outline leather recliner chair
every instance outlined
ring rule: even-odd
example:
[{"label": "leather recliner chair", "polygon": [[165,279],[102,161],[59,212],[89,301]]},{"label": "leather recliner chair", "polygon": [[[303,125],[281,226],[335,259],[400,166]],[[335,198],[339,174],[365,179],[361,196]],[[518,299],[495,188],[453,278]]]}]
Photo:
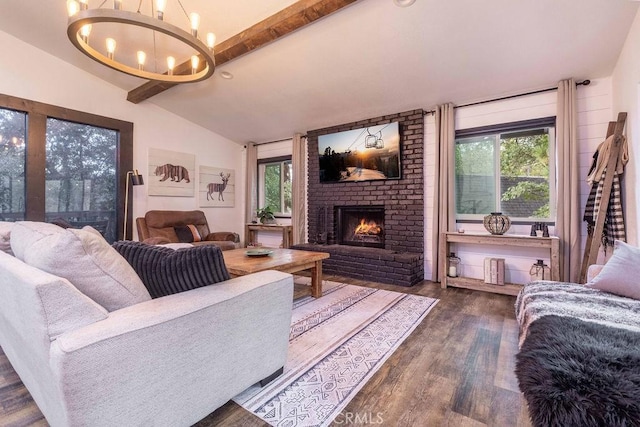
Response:
[{"label": "leather recliner chair", "polygon": [[175,227],[182,227],[190,225],[194,225],[198,231],[202,241],[191,243],[195,245],[214,244],[218,246],[223,250],[234,249],[239,247],[239,238],[238,234],[231,232],[210,232],[207,220],[203,211],[198,210],[190,211],[175,211],[153,210],[147,212],[144,217],[138,217],[136,220],[139,240],[144,243],[153,244],[179,243],[180,240],[176,231]]}]

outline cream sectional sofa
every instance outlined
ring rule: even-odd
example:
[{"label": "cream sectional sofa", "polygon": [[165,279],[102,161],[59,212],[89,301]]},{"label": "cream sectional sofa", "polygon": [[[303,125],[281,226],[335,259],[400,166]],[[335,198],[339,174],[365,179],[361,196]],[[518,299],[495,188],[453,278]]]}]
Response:
[{"label": "cream sectional sofa", "polygon": [[[0,254],[0,345],[49,423],[54,426],[185,426],[195,423],[253,384],[268,377],[285,364],[292,308],[293,281],[291,275],[271,271],[246,276],[153,300],[139,288],[136,294],[126,282],[119,298],[131,293],[132,303],[110,300],[102,304],[87,295],[87,285],[97,285],[106,275],[123,282],[129,273],[117,260],[117,266],[105,265],[98,248],[112,256],[111,252],[84,230],[66,230],[59,236],[49,227],[43,232],[39,223],[19,223],[0,227],[4,240]],[[43,263],[50,269],[81,269],[80,286],[65,278],[41,268]],[[98,264],[102,270],[102,277],[93,277],[87,272]],[[9,230],[11,247],[16,256],[9,254],[6,243]],[[57,261],[51,251],[60,253]]]}]

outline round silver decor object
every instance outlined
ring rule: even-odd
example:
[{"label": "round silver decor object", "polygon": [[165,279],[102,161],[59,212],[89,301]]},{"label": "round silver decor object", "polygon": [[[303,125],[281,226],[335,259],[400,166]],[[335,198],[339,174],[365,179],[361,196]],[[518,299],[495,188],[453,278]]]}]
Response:
[{"label": "round silver decor object", "polygon": [[505,233],[509,229],[511,225],[511,221],[508,216],[504,215],[500,212],[492,212],[492,213],[484,217],[483,222],[485,229],[489,232],[494,235],[501,235]]}]

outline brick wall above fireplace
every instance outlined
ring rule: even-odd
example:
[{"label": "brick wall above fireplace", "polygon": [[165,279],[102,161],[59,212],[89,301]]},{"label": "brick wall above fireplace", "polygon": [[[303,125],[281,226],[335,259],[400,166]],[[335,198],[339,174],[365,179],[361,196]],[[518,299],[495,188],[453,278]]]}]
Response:
[{"label": "brick wall above fireplace", "polygon": [[[422,253],[424,249],[424,200],[423,165],[423,109],[404,112],[307,132],[309,156],[308,175],[308,207],[309,241],[313,243],[336,243],[337,228],[336,207],[361,205],[365,206],[382,205],[385,209],[385,248],[393,251]],[[321,183],[319,179],[318,136],[332,133],[395,122],[399,122],[401,138],[401,179],[355,182]],[[322,236],[326,232],[326,242]]]},{"label": "brick wall above fireplace", "polygon": [[[337,256],[325,261],[326,271],[332,272],[332,263],[337,262],[351,253],[361,261],[353,265],[354,270],[334,269],[340,274],[358,277],[369,277],[373,274],[372,280],[410,286],[423,278],[424,228],[424,195],[423,162],[424,114],[422,109],[404,112],[307,132],[309,157],[308,172],[308,236],[314,250],[324,250]],[[353,182],[321,183],[319,177],[318,135],[327,134],[385,124],[399,122],[401,141],[401,179]],[[363,250],[337,244],[338,207],[370,206],[384,207],[384,249],[367,248]],[[394,254],[407,254],[408,264],[393,258],[388,272],[376,269],[361,260],[370,258],[380,266],[380,256],[388,257]],[[357,264],[362,264],[362,272],[358,270]]]}]

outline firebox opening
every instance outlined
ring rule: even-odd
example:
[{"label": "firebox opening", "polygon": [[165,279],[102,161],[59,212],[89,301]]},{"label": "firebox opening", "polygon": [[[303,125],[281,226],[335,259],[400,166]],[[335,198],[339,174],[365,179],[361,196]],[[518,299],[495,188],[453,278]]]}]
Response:
[{"label": "firebox opening", "polygon": [[337,239],[339,244],[357,246],[384,248],[384,206],[345,206],[337,208],[336,216],[337,218]]}]

